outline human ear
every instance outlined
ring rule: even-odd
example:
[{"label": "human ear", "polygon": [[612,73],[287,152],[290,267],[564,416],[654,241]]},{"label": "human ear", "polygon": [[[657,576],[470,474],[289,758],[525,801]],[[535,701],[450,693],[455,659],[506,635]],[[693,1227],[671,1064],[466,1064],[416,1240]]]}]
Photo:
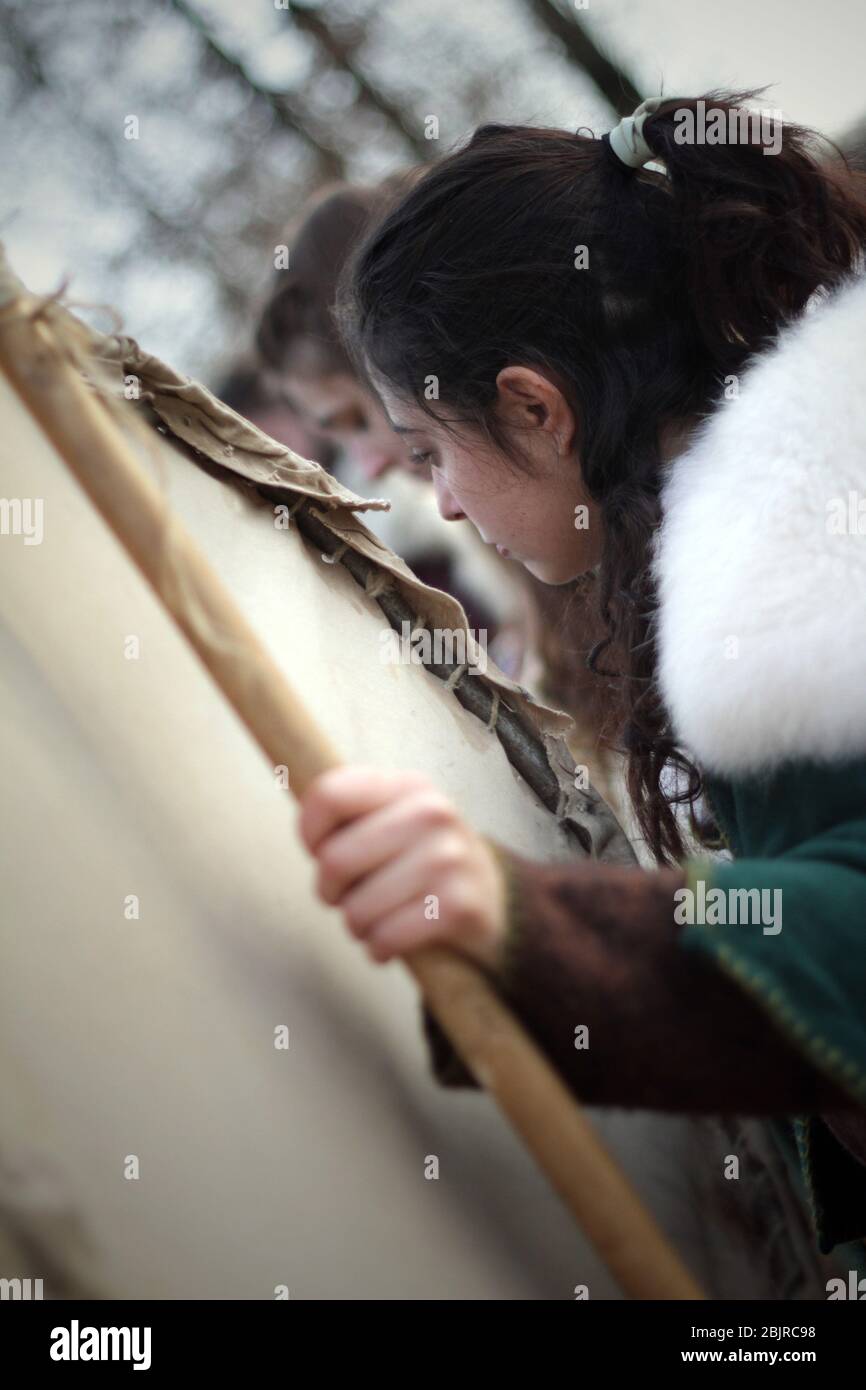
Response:
[{"label": "human ear", "polygon": [[549,382],[532,368],[520,366],[508,366],[500,371],[496,379],[499,409],[507,422],[516,426],[546,426],[550,411]]},{"label": "human ear", "polygon": [[576,424],[573,412],[560,388],[545,375],[530,367],[520,366],[508,366],[500,371],[497,378],[499,408],[508,423],[525,428],[541,428],[550,433],[556,444],[558,452],[568,452],[573,446],[576,434]]}]

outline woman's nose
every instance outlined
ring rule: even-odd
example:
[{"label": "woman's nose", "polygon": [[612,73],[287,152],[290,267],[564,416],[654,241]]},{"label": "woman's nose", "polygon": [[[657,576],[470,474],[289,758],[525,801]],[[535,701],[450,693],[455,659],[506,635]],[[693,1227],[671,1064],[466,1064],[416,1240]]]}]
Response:
[{"label": "woman's nose", "polygon": [[439,512],[443,519],[447,521],[457,521],[465,518],[465,514],[452,496],[435,468],[432,470],[434,491]]}]

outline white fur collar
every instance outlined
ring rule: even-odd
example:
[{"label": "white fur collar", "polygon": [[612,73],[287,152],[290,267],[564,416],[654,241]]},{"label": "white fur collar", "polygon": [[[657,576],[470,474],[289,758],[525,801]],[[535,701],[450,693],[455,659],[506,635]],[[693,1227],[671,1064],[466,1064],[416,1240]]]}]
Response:
[{"label": "white fur collar", "polygon": [[852,276],[840,289],[818,301],[741,372],[738,398],[723,401],[672,465],[663,490],[663,521],[656,540],[655,569],[659,595],[658,635],[661,690],[681,741],[707,771],[736,776],[764,771],[791,759],[839,760],[866,755],[866,276]]}]

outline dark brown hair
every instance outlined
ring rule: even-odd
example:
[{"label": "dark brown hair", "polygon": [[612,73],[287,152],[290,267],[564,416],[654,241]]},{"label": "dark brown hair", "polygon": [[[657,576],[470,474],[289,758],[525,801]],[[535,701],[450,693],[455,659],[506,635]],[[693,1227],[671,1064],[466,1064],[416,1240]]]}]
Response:
[{"label": "dark brown hair", "polygon": [[[467,146],[443,157],[367,236],[348,265],[339,294],[338,317],[356,369],[376,372],[400,395],[450,427],[474,427],[518,464],[519,451],[495,412],[497,373],[515,362],[548,373],[564,391],[577,418],[583,482],[600,509],[605,539],[597,589],[605,635],[589,659],[598,672],[605,652],[617,668],[619,740],[627,755],[629,789],[645,838],[659,861],[676,860],[685,850],[672,804],[687,803],[693,812],[702,787],[699,771],[678,745],[657,688],[651,555],[664,470],[659,435],[666,424],[692,423],[715,408],[725,378],[770,341],[819,288],[830,290],[861,265],[866,236],[866,181],[841,159],[822,164],[814,132],[785,124],[779,153],[765,153],[761,128],[753,123],[730,144],[679,143],[684,111],[697,115],[699,102],[734,115],[759,92],[668,99],[644,124],[644,137],[666,171],[627,168],[605,140],[553,129],[487,124],[476,131]],[[430,403],[423,387],[431,372],[438,378],[438,401]],[[588,268],[576,269],[579,247],[587,247]]]}]

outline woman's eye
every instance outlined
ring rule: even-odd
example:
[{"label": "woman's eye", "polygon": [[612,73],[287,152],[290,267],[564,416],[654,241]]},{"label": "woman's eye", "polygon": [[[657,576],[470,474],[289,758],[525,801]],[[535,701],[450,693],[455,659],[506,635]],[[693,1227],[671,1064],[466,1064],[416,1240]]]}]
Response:
[{"label": "woman's eye", "polygon": [[431,453],[428,451],[412,450],[410,453],[410,461],[419,466],[425,465],[431,461]]}]

